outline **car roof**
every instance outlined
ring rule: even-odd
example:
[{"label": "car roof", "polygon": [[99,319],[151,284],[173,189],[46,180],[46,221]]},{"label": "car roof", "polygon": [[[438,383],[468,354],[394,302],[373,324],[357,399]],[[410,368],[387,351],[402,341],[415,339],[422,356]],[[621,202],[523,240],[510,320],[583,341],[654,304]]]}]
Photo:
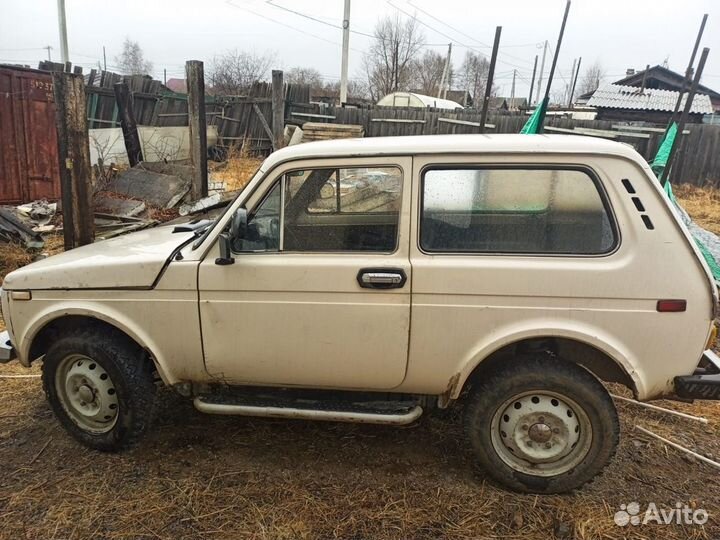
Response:
[{"label": "car roof", "polygon": [[471,134],[450,135],[402,136],[392,137],[375,137],[333,140],[304,143],[283,148],[271,154],[262,168],[267,170],[278,164],[289,160],[330,157],[352,157],[397,155],[504,153],[555,153],[620,155],[645,164],[640,155],[629,145],[594,137],[569,135]]}]

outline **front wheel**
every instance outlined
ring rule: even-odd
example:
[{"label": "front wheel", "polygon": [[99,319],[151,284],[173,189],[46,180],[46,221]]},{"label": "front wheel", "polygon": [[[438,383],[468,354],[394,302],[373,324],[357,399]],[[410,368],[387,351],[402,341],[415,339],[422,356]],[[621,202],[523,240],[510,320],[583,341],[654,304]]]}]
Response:
[{"label": "front wheel", "polygon": [[87,329],[70,330],[55,341],[44,356],[42,380],[47,399],[64,428],[73,436],[88,447],[104,451],[116,451],[130,446],[139,440],[150,424],[154,409],[155,387],[152,371],[140,347],[118,332],[110,329],[91,328]]},{"label": "front wheel", "polygon": [[619,439],[619,423],[614,403],[601,383],[583,368],[554,357],[517,357],[472,388],[465,419],[466,430],[478,460],[495,480],[517,491],[540,493],[555,493],[569,491],[585,484],[602,470],[614,454]]}]

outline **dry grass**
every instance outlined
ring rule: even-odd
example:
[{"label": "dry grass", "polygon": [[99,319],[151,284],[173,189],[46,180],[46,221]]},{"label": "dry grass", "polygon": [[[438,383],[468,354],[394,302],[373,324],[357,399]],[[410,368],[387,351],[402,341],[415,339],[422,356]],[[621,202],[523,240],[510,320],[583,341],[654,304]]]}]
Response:
[{"label": "dry grass", "polygon": [[[622,432],[618,453],[603,475],[577,493],[561,496],[516,495],[496,486],[475,466],[461,429],[460,410],[423,417],[416,425],[403,429],[356,425],[206,416],[195,411],[189,402],[166,389],[160,390],[160,408],[154,428],[139,447],[117,455],[92,452],[70,438],[58,425],[45,401],[39,379],[0,379],[0,538],[52,539],[113,538],[197,539],[201,538],[314,539],[318,538],[375,539],[503,538],[508,539],[635,539],[708,540],[720,537],[720,475],[713,469],[632,430],[637,423],[714,459],[720,459],[720,402],[658,402],[662,406],[710,418],[709,426],[618,402]],[[654,525],[624,528],[614,525],[613,516],[620,506],[635,501],[673,509],[676,501],[709,511],[711,520],[704,526]],[[717,193],[683,187],[676,192],[695,219],[717,214]],[[0,245],[3,272],[26,262],[20,249]],[[28,371],[16,365],[0,366],[0,375],[39,374],[38,367]],[[705,201],[708,208],[688,206],[687,201]],[[613,385],[612,392],[627,393]]]},{"label": "dry grass", "polygon": [[716,234],[720,235],[720,190],[715,188],[709,187],[702,188],[693,186],[688,183],[673,187],[674,193],[681,205],[690,215],[697,224]]},{"label": "dry grass", "polygon": [[229,152],[227,161],[217,164],[212,164],[211,169],[211,173],[213,181],[224,181],[226,191],[235,191],[244,187],[249,181],[262,163],[262,159],[251,155],[240,147],[234,146]]}]

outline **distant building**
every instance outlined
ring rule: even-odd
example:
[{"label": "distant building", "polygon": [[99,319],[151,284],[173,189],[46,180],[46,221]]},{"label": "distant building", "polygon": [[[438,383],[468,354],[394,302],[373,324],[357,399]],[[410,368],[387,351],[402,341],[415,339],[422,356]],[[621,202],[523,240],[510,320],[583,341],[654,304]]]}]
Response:
[{"label": "distant building", "polygon": [[[639,88],[643,87],[643,80],[645,89],[666,90],[676,92],[683,90],[685,76],[660,65],[657,65],[646,70],[641,70],[627,69],[625,77],[612,83],[615,85]],[[720,112],[720,94],[712,89],[702,84],[698,86],[698,93],[708,96],[715,112]],[[577,98],[576,103],[581,104],[587,104],[595,91],[581,95]],[[672,107],[674,110],[674,102]]]},{"label": "distant building", "polygon": [[[674,110],[680,92],[667,90],[644,88],[614,84],[599,87],[589,99],[586,105],[597,108],[597,120],[626,121],[642,121],[661,124],[667,123]],[[701,94],[695,94],[688,118],[688,122],[701,123],[704,115],[713,113],[713,107],[709,96]],[[681,110],[684,105],[687,95],[684,95],[681,104]]]},{"label": "distant building", "polygon": [[[489,104],[488,109],[491,110],[514,111],[526,110],[528,106],[527,98],[496,97],[491,97],[489,100]],[[477,104],[477,108],[482,108],[482,99],[480,99]]]},{"label": "distant building", "polygon": [[175,78],[168,78],[165,86],[171,91],[177,93],[183,94],[187,94],[187,83],[185,79]]},{"label": "distant building", "polygon": [[463,109],[462,105],[454,101],[448,100],[411,92],[394,92],[380,99],[377,103],[378,106],[400,107],[419,108],[433,108],[453,110],[458,109]]}]

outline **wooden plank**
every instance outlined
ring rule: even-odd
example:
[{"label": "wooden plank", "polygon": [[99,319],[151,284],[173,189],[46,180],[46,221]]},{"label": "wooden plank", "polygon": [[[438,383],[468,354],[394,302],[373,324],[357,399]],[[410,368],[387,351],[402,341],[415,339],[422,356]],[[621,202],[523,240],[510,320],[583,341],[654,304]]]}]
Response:
[{"label": "wooden plank", "polygon": [[291,116],[314,118],[334,119],[337,117],[334,115],[325,115],[321,114],[305,113],[291,112]]},{"label": "wooden plank", "polygon": [[129,163],[132,168],[143,160],[143,157],[131,94],[127,83],[123,81],[114,84],[114,91],[117,107],[120,117],[122,130]]},{"label": "wooden plank", "polygon": [[190,155],[193,168],[193,174],[191,192],[193,201],[208,196],[207,149],[207,130],[205,108],[205,90],[203,62],[195,60],[186,61],[186,73],[188,96],[187,102],[188,106],[190,141]]},{"label": "wooden plank", "polygon": [[[612,124],[612,129],[618,130],[631,131],[638,131],[658,133],[665,133],[665,128],[660,128],[641,126],[632,126]],[[689,129],[682,132],[686,135],[690,133]]]},{"label": "wooden plank", "polygon": [[274,135],[268,123],[259,107],[256,103],[253,103],[253,109],[255,113],[259,119],[265,132],[270,140],[270,141],[274,141]]},{"label": "wooden plank", "polygon": [[61,186],[64,244],[66,250],[93,242],[95,232],[92,201],[93,191],[91,183],[92,176],[91,171],[88,128],[86,117],[86,97],[83,76],[59,72],[53,72],[53,89],[56,113],[56,126],[58,134],[58,152]]},{"label": "wooden plank", "polygon": [[582,127],[575,127],[575,131],[583,133],[587,133],[601,135],[617,136],[621,136],[631,138],[649,139],[651,135],[643,133],[635,133],[614,131]]},{"label": "wooden plank", "polygon": [[374,118],[370,120],[370,122],[383,123],[396,123],[401,124],[399,123],[410,124],[425,124],[426,120],[403,119],[391,118]]},{"label": "wooden plank", "polygon": [[[441,118],[437,118],[438,122],[453,124],[467,126],[480,127],[480,122],[475,122],[463,120],[446,118]],[[497,127],[493,124],[486,123],[484,127],[492,129]]]}]

